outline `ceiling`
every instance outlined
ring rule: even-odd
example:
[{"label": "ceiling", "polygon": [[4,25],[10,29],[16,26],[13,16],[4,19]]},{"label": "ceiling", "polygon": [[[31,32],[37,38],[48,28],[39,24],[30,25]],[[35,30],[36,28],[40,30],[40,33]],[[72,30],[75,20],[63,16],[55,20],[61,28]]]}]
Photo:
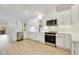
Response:
[{"label": "ceiling", "polygon": [[[35,17],[39,15],[38,13],[45,15],[54,11],[57,10],[58,12],[71,8],[72,4],[4,4],[6,5],[2,4],[0,6],[0,19],[13,19],[11,20],[16,19],[25,19],[23,20],[27,19],[26,20],[35,18]],[[25,11],[26,11],[26,12],[25,13]]]}]

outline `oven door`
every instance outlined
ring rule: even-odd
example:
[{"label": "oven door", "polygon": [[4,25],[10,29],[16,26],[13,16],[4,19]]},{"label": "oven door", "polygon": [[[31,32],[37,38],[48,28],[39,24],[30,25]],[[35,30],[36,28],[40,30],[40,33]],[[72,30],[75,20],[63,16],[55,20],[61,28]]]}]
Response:
[{"label": "oven door", "polygon": [[56,44],[56,36],[51,34],[45,34],[45,42]]}]

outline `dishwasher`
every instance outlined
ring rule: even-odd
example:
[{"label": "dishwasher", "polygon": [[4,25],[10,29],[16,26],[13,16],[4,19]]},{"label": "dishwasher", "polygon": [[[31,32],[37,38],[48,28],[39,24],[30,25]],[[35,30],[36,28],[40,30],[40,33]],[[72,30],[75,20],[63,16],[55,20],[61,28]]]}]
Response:
[{"label": "dishwasher", "polygon": [[24,33],[22,32],[17,32],[17,41],[20,41],[24,39]]}]

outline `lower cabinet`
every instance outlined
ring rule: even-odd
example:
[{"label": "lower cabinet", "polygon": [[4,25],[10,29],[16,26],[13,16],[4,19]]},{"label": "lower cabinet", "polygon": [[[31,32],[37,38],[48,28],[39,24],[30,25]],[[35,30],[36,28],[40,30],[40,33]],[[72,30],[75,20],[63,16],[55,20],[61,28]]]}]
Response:
[{"label": "lower cabinet", "polygon": [[33,32],[29,34],[32,36],[29,37],[33,40],[36,40],[36,34],[37,33]]},{"label": "lower cabinet", "polygon": [[63,36],[65,35],[57,34],[56,35],[56,46],[62,48],[63,48],[64,41],[63,43],[64,40],[64,37]]},{"label": "lower cabinet", "polygon": [[75,51],[74,49],[74,54],[77,55],[79,55],[79,42],[75,42],[74,45],[75,43],[74,47]]},{"label": "lower cabinet", "polygon": [[71,49],[71,39],[72,39],[70,34],[66,34],[65,36],[64,43],[64,48]]},{"label": "lower cabinet", "polygon": [[45,38],[45,34],[41,32],[42,33],[37,32],[36,35],[36,40],[40,42],[43,42],[44,44]]},{"label": "lower cabinet", "polygon": [[24,39],[28,38],[35,41],[43,42],[44,44],[45,38],[45,34],[42,32],[25,32],[24,35]]},{"label": "lower cabinet", "polygon": [[24,32],[24,39],[28,39],[27,38],[31,39],[32,38],[30,34],[32,33],[29,32]]},{"label": "lower cabinet", "polygon": [[70,49],[71,45],[71,36],[72,35],[68,34],[57,33],[56,36],[56,46],[60,48],[69,49]]}]

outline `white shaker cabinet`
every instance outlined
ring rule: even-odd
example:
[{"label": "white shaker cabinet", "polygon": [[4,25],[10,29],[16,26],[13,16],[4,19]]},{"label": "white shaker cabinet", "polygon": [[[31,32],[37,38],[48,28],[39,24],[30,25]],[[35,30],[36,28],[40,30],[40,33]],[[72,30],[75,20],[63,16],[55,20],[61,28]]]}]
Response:
[{"label": "white shaker cabinet", "polygon": [[67,49],[70,49],[71,47],[71,36],[72,35],[69,34],[65,35],[64,44],[64,46],[63,47]]},{"label": "white shaker cabinet", "polygon": [[64,41],[63,43],[64,39],[64,35],[57,33],[56,36],[56,46],[62,48],[63,48],[63,45]]},{"label": "white shaker cabinet", "polygon": [[62,24],[66,25],[70,25],[71,23],[71,10],[65,10],[63,13],[63,21],[64,23]]},{"label": "white shaker cabinet", "polygon": [[72,13],[72,24],[74,25],[79,24],[79,5],[73,5],[71,9]]},{"label": "white shaker cabinet", "polygon": [[24,32],[24,39],[28,39],[26,38],[30,39],[35,40],[35,32]]},{"label": "white shaker cabinet", "polygon": [[42,32],[37,32],[36,35],[36,40],[43,43],[45,42],[45,34]]},{"label": "white shaker cabinet", "polygon": [[32,40],[33,40],[37,41],[36,36],[37,35],[36,32],[32,32],[31,34]]},{"label": "white shaker cabinet", "polygon": [[74,42],[75,45],[74,46],[75,51],[74,52],[75,55],[79,55],[79,42]]},{"label": "white shaker cabinet", "polygon": [[24,39],[26,39],[30,37],[30,36],[29,32],[24,32]]},{"label": "white shaker cabinet", "polygon": [[64,10],[66,11],[59,12],[57,16],[58,22],[58,26],[63,25],[70,25],[71,23],[71,10]]},{"label": "white shaker cabinet", "polygon": [[35,40],[35,32],[29,32],[30,34],[29,38],[33,40]]},{"label": "white shaker cabinet", "polygon": [[32,40],[37,41],[44,43],[45,41],[45,34],[42,32],[24,32],[24,39],[28,38]]},{"label": "white shaker cabinet", "polygon": [[57,20],[58,26],[63,25],[63,13],[61,12],[59,12],[57,16],[57,18],[58,22]]},{"label": "white shaker cabinet", "polygon": [[56,35],[56,46],[60,48],[69,49],[70,49],[70,42],[71,44],[70,39],[71,41],[70,35],[66,34],[58,33]]},{"label": "white shaker cabinet", "polygon": [[79,34],[77,33],[72,33],[72,49],[71,50],[72,54],[79,55]]},{"label": "white shaker cabinet", "polygon": [[8,54],[9,49],[8,49],[11,43],[8,35],[0,35],[0,55],[3,54]]}]

